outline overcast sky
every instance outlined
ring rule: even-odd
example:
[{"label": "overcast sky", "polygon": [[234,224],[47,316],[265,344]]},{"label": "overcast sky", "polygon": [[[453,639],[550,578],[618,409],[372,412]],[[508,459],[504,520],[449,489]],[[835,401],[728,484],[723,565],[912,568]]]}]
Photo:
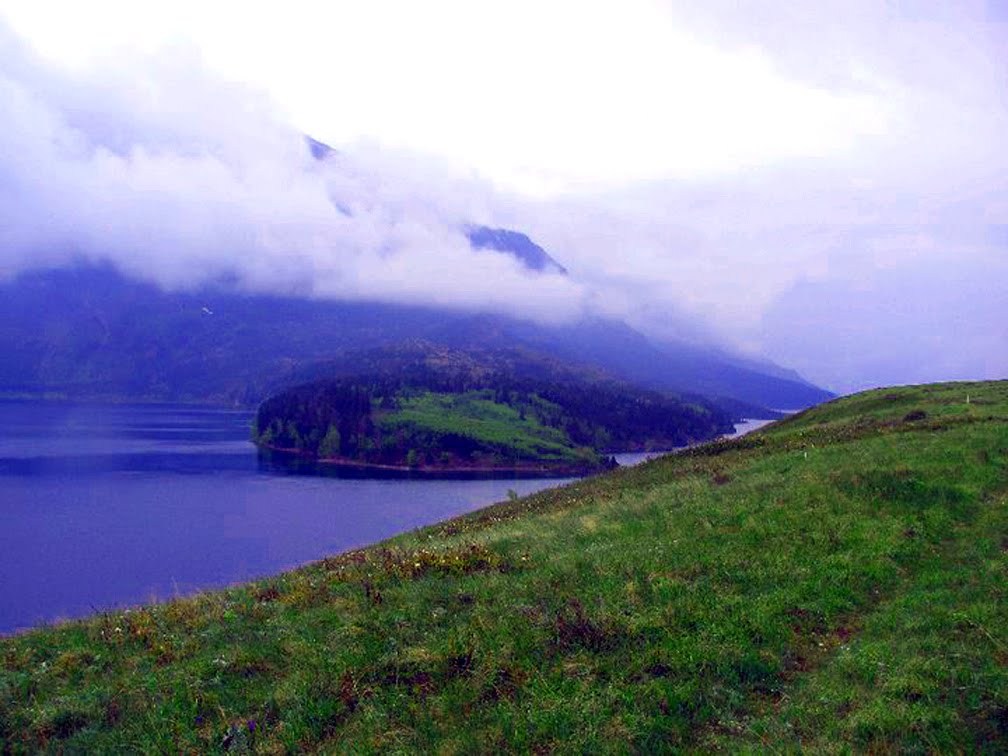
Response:
[{"label": "overcast sky", "polygon": [[[0,6],[0,264],[6,273],[81,257],[105,260],[173,287],[227,276],[250,289],[480,307],[554,320],[598,313],[624,317],[656,338],[708,339],[794,367],[812,380],[840,391],[887,383],[1008,375],[1008,37],[1008,2],[727,2],[460,2],[204,3],[66,2],[6,0]],[[572,276],[530,276],[502,257],[481,255],[475,264],[460,230],[471,221],[525,230],[570,270]],[[304,131],[341,148],[339,156],[322,167],[310,159],[296,136]]]}]

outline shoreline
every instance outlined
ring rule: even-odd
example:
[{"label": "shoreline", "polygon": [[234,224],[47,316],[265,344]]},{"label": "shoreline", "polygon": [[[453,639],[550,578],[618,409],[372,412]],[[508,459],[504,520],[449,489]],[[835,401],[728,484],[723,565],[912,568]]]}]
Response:
[{"label": "shoreline", "polygon": [[[586,477],[628,466],[618,462],[614,465],[604,464],[597,466],[556,465],[533,463],[507,467],[478,465],[452,466],[439,466],[423,465],[413,466],[366,462],[344,457],[316,457],[299,449],[278,447],[253,441],[260,456],[313,467],[318,472],[333,471],[353,474],[357,477],[449,478],[555,478]],[[646,459],[676,453],[718,440],[738,438],[775,421],[767,420],[756,420],[757,426],[668,449],[605,451],[599,454],[606,460],[629,454],[647,455]],[[744,418],[735,424],[736,428],[754,421]],[[629,466],[640,463],[634,461]]]},{"label": "shoreline", "polygon": [[491,466],[479,465],[457,466],[438,466],[424,465],[412,466],[374,463],[340,457],[316,457],[297,449],[290,449],[255,443],[258,453],[268,457],[275,455],[281,459],[299,462],[324,469],[354,472],[362,474],[373,473],[379,476],[412,477],[508,477],[555,478],[584,477],[604,472],[613,468],[605,464],[597,466],[555,465],[536,463],[512,466]]}]

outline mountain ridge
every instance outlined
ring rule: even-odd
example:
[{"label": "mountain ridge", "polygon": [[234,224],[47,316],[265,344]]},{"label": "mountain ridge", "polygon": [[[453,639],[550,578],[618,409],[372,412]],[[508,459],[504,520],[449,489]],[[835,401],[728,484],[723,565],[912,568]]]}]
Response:
[{"label": "mountain ridge", "polygon": [[801,408],[829,398],[829,393],[808,385],[755,372],[696,348],[660,347],[619,321],[586,320],[566,325],[543,325],[506,316],[443,310],[431,307],[369,302],[341,302],[243,293],[219,284],[188,292],[166,292],[152,284],[131,279],[107,267],[83,266],[25,273],[0,284],[0,347],[6,356],[0,365],[0,392],[64,393],[76,397],[119,397],[218,402],[249,406],[286,384],[307,366],[350,351],[420,338],[455,348],[494,348],[523,346],[563,360],[594,365],[621,378],[655,390],[695,393],[742,403],[749,412]]}]

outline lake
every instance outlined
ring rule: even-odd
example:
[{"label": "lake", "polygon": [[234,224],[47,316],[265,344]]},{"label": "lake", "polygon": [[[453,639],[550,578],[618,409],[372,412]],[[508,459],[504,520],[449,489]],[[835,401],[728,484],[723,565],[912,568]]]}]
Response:
[{"label": "lake", "polygon": [[[613,455],[620,466],[632,466],[662,456],[680,451],[687,447],[682,447],[678,449],[659,451],[637,452],[622,453]],[[727,438],[738,438],[765,426],[774,421],[767,419],[744,419],[736,423],[734,432],[725,436]]]},{"label": "lake", "polygon": [[295,475],[261,460],[248,438],[251,413],[199,407],[162,405],[109,405],[9,400],[0,404],[0,634],[42,623],[184,594],[264,576],[506,499],[509,488],[522,495],[568,482],[562,479],[446,480],[383,480]]},{"label": "lake", "polygon": [[[177,405],[116,405],[0,399],[0,633],[8,633],[47,622],[218,587],[271,574],[506,499],[509,489],[522,495],[570,481],[562,479],[441,480],[344,478],[327,475],[297,475],[260,457],[248,439],[251,412]],[[616,455],[625,465],[654,455]]]}]

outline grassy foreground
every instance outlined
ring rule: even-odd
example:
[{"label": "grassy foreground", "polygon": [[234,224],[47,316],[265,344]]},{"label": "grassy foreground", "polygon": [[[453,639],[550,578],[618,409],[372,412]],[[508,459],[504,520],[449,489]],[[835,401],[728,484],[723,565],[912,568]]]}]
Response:
[{"label": "grassy foreground", "polygon": [[832,402],[736,442],[724,442],[504,504],[248,586],[46,629],[0,641],[0,751],[401,751],[750,749],[1008,751],[1008,381],[879,390]]}]

